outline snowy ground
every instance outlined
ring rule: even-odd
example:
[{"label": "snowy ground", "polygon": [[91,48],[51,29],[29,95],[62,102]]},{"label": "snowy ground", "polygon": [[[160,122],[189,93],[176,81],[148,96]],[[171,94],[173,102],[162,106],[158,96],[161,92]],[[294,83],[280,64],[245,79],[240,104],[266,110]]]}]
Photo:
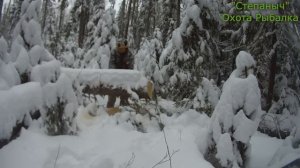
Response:
[{"label": "snowy ground", "polygon": [[[119,114],[113,117],[108,116],[102,112],[96,117],[91,117],[82,109],[77,119],[82,132],[77,136],[64,136],[50,137],[43,134],[37,127],[38,123],[34,124],[29,130],[23,130],[20,137],[9,144],[0,150],[0,168],[54,168],[146,168],[150,168],[154,167],[161,168],[169,168],[169,161],[155,166],[166,154],[166,148],[163,133],[159,131],[150,123],[146,125],[148,133],[137,132],[132,125],[126,122],[130,113],[126,113]],[[202,115],[194,111],[189,111],[178,117],[170,117],[162,116],[162,122],[166,125],[165,130],[170,152],[177,151],[172,158],[173,168],[208,168],[212,167],[209,163],[205,161],[200,151],[206,146],[205,140],[210,120],[206,115]],[[260,133],[256,133],[251,142],[253,148],[251,158],[251,168],[264,168],[267,164],[276,150],[282,142],[276,139],[268,137]]]},{"label": "snowy ground", "polygon": [[259,133],[257,132],[252,138],[250,141],[252,147],[251,150],[251,156],[249,168],[264,168],[268,167],[268,163],[271,161],[272,157],[281,145],[283,141],[279,139],[275,138],[272,138],[264,134]]}]

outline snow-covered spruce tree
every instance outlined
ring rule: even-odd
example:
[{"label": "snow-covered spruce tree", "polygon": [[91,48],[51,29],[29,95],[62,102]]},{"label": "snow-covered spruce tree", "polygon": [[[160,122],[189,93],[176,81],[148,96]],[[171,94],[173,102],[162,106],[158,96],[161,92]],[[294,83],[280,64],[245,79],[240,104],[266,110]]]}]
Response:
[{"label": "snow-covered spruce tree", "polygon": [[219,100],[221,92],[220,90],[215,83],[214,80],[208,80],[207,78],[203,77],[199,87],[197,89],[195,99],[194,97],[193,101],[187,101],[185,106],[189,108],[192,108],[198,111],[205,112],[209,116],[211,116],[213,111],[215,108]]},{"label": "snow-covered spruce tree", "polygon": [[262,114],[260,98],[261,98],[260,91],[256,77],[253,74],[255,66],[255,62],[252,56],[248,52],[241,51],[236,58],[236,70],[233,71],[229,78],[225,83],[223,87],[223,91],[220,99],[212,115],[212,119],[210,131],[211,141],[205,156],[207,160],[211,162],[215,167],[219,168],[223,167],[230,168],[234,168],[243,167],[247,164],[247,160],[249,157],[251,147],[250,146],[250,139],[257,129]]},{"label": "snow-covered spruce tree", "polygon": [[[64,28],[62,36],[65,44],[63,50],[61,60],[64,66],[78,68],[85,67],[86,65],[84,58],[85,53],[95,44],[97,37],[93,36],[97,28],[98,23],[103,16],[105,12],[105,0],[91,0],[87,1],[75,0],[73,7],[67,17],[67,23]],[[79,46],[79,40],[81,44]],[[84,8],[84,11],[81,9]]]},{"label": "snow-covered spruce tree", "polygon": [[77,101],[70,80],[65,76],[60,74],[60,63],[44,48],[41,36],[41,25],[38,23],[41,4],[41,0],[24,0],[21,11],[21,17],[14,30],[14,35],[13,33],[14,40],[11,48],[10,61],[13,62],[21,78],[21,83],[34,82],[39,82],[43,90],[42,96],[44,101],[43,108],[39,111],[44,121],[45,126],[47,129],[49,134],[53,135],[70,133],[75,132],[73,120],[76,113]]},{"label": "snow-covered spruce tree", "polygon": [[73,90],[72,81],[65,75],[63,73],[55,83],[47,83],[43,88],[43,92],[45,103],[45,116],[43,116],[45,119],[45,124],[49,135],[56,135],[75,134],[77,129],[74,120],[75,116],[77,112],[78,105],[76,96]]},{"label": "snow-covered spruce tree", "polygon": [[47,1],[43,3],[43,7],[42,34],[44,42],[45,47],[49,50],[49,52],[57,56],[58,55],[60,54],[61,45],[61,41],[58,39],[57,34],[59,30],[58,25],[58,21],[57,10],[58,10],[55,6],[54,2],[47,0]]},{"label": "snow-covered spruce tree", "polygon": [[156,82],[160,83],[164,82],[159,72],[158,60],[160,55],[162,51],[162,43],[161,39],[162,39],[160,30],[157,28],[154,33],[153,38],[149,42],[145,37],[142,42],[140,50],[138,52],[135,57],[135,68],[140,71],[141,71],[150,79]]},{"label": "snow-covered spruce tree", "polygon": [[126,1],[124,0],[122,0],[122,2],[118,12],[117,17],[116,19],[118,24],[119,30],[119,35],[120,37],[124,37],[125,32],[126,20]]},{"label": "snow-covered spruce tree", "polygon": [[153,26],[154,24],[154,18],[155,14],[154,1],[148,0],[147,0],[139,2],[138,10],[139,8],[137,16],[132,24],[133,28],[133,31],[135,39],[136,44],[136,48],[140,48],[141,43],[143,38],[147,38],[151,37],[152,33],[153,32],[154,32],[155,27]]},{"label": "snow-covered spruce tree", "polygon": [[[73,41],[75,39],[78,39],[79,26],[79,19],[81,3],[79,0],[76,0],[74,3],[74,4],[69,13],[66,17],[66,23],[64,29],[65,30],[64,32],[65,40],[68,40],[70,38],[71,38],[70,41]],[[76,40],[73,42],[77,43],[77,41]],[[76,38],[72,38],[75,36],[76,36]],[[65,41],[67,42],[69,41]]]},{"label": "snow-covered spruce tree", "polygon": [[[120,19],[118,19],[118,23],[120,31],[119,32],[119,37],[122,37],[122,32],[124,32],[124,39],[125,37],[125,32],[128,25],[127,39],[129,43],[130,50],[134,55],[139,48],[141,40],[141,34],[143,34],[144,33],[139,30],[144,30],[140,28],[143,26],[143,18],[142,20],[143,14],[142,16],[140,11],[144,8],[141,7],[142,1],[136,0],[132,0],[132,3],[131,10],[129,13],[129,9],[126,11],[128,16],[129,14],[132,15],[128,18],[129,17],[124,17],[125,20],[126,18],[127,23],[125,22],[124,26],[121,26],[120,28]],[[130,44],[130,41],[135,43],[132,44],[134,45]],[[121,5],[120,8],[119,13],[122,7]],[[122,27],[127,26],[124,28]],[[132,41],[130,40],[133,39]]]},{"label": "snow-covered spruce tree", "polygon": [[161,21],[159,24],[159,26],[162,30],[162,34],[163,44],[170,40],[173,31],[176,27],[176,18],[175,14],[176,10],[176,1],[172,0],[164,0],[161,5],[163,9],[161,15],[162,20]]},{"label": "snow-covered spruce tree", "polygon": [[60,57],[63,66],[67,67],[80,68],[83,58],[83,52],[81,48],[79,48],[78,43],[79,21],[80,9],[80,5],[81,5],[79,0],[76,0],[71,10],[65,18],[66,22],[63,26],[64,31],[62,31],[61,35],[63,38],[64,48],[61,54],[61,59]]},{"label": "snow-covered spruce tree", "polygon": [[10,18],[9,18],[11,21],[9,31],[11,33],[16,25],[18,21],[20,18],[21,14],[21,10],[22,4],[24,0],[13,0],[13,2],[11,4],[11,8],[9,12],[10,12]]},{"label": "snow-covered spruce tree", "polygon": [[289,136],[292,130],[296,128],[297,124],[294,119],[300,115],[300,99],[299,95],[296,91],[292,89],[288,83],[289,80],[287,78],[284,74],[280,74],[276,76],[274,90],[274,94],[275,100],[272,105],[268,112],[263,118],[262,122],[260,124],[260,131],[264,132],[271,136],[277,137],[281,139]]},{"label": "snow-covered spruce tree", "polygon": [[8,45],[6,41],[2,36],[0,39],[0,90],[6,90],[16,85],[20,84],[20,80],[19,75],[14,65],[10,62],[9,57],[7,52],[8,50]]},{"label": "snow-covered spruce tree", "polygon": [[[293,25],[288,23],[278,24],[279,23],[263,24],[254,20],[250,22],[246,21],[238,22],[225,22],[223,23],[220,31],[218,32],[220,41],[219,44],[223,44],[222,53],[223,57],[220,58],[221,63],[219,63],[221,70],[220,79],[223,80],[227,78],[227,74],[232,71],[230,69],[234,68],[234,57],[231,56],[236,55],[240,50],[247,50],[253,55],[254,55],[257,62],[257,74],[262,93],[262,108],[267,111],[268,111],[272,104],[273,98],[273,92],[272,90],[275,78],[277,71],[282,64],[278,61],[287,55],[281,56],[280,52],[287,53],[280,46],[287,43],[282,41],[280,33],[281,31],[290,29],[284,26],[289,25]],[[295,11],[289,7],[286,7],[286,11],[282,10],[266,10],[262,11],[254,10],[237,10],[231,2],[223,1],[221,9],[222,13],[229,13],[233,15],[249,15],[255,18],[257,13],[261,13],[264,15],[276,14],[291,15],[295,15],[289,12]],[[268,3],[281,3],[286,1],[284,0],[280,0],[276,1],[265,1]],[[269,80],[265,80],[265,76],[269,78]],[[227,65],[232,63],[232,67]],[[288,35],[285,31],[284,36]]]},{"label": "snow-covered spruce tree", "polygon": [[201,85],[202,77],[212,78],[210,74],[217,70],[214,58],[220,55],[218,47],[212,37],[211,39],[210,31],[211,27],[208,23],[213,22],[211,23],[217,22],[215,17],[212,15],[210,16],[211,20],[207,20],[204,25],[202,21],[202,17],[207,18],[207,11],[215,7],[209,3],[200,4],[198,1],[184,1],[186,5],[182,22],[179,28],[178,28],[173,31],[171,40],[167,42],[166,46],[162,53],[159,61],[165,85],[162,89],[171,98],[178,102],[185,100],[192,101],[196,95],[196,90]]},{"label": "snow-covered spruce tree", "polygon": [[94,42],[92,46],[89,48],[84,56],[83,65],[83,67],[93,68],[100,69],[105,69],[109,68],[109,63],[111,54],[116,45],[116,36],[118,33],[118,29],[117,25],[115,21],[115,11],[111,6],[110,8],[106,10],[104,14],[100,19],[98,22],[96,27],[93,33]]},{"label": "snow-covered spruce tree", "polygon": [[[273,99],[273,103],[271,107],[268,112],[269,115],[273,115],[273,119],[275,119],[275,123],[278,124],[276,128],[281,132],[282,131],[289,135],[294,128],[300,129],[294,119],[295,118],[300,115],[300,91],[299,87],[300,81],[300,69],[299,65],[300,61],[299,55],[300,47],[299,48],[300,40],[300,36],[298,32],[299,27],[294,23],[289,23],[285,24],[281,24],[279,30],[278,41],[280,41],[277,52],[278,58],[278,63],[280,68],[277,72],[275,80]],[[278,131],[273,129],[273,133]],[[270,129],[273,127],[267,127]],[[279,137],[281,136],[279,133]]]},{"label": "snow-covered spruce tree", "polygon": [[84,46],[86,49],[90,49],[95,43],[95,42],[98,37],[99,36],[94,36],[94,34],[97,28],[98,23],[103,16],[105,12],[105,1],[101,0],[100,2],[99,0],[97,1],[95,0],[91,2],[93,7],[91,11],[90,9],[90,18],[88,23],[87,24],[87,34],[86,41]]},{"label": "snow-covered spruce tree", "polygon": [[[260,131],[267,133],[271,136],[275,136],[279,138],[284,138],[288,136],[297,124],[292,119],[299,115],[300,107],[300,92],[299,88],[300,80],[300,70],[299,66],[300,60],[299,53],[300,49],[299,46],[300,42],[299,27],[299,23],[285,23],[283,24],[277,24],[275,28],[276,28],[276,37],[277,41],[273,51],[274,51],[272,57],[273,63],[275,68],[273,73],[274,75],[274,84],[272,94],[270,94],[270,107],[268,110],[268,114],[264,116],[263,120],[260,125]],[[294,1],[295,6],[290,6],[284,11],[280,11],[288,15],[296,15],[297,7],[299,9]]]},{"label": "snow-covered spruce tree", "polygon": [[11,53],[10,57],[12,62],[15,62],[15,65],[21,77],[21,83],[25,83],[30,81],[30,76],[31,68],[42,61],[48,61],[52,59],[48,55],[44,57],[32,55],[29,55],[29,51],[36,46],[36,48],[43,45],[41,34],[41,28],[38,22],[39,18],[41,1],[33,1],[25,0],[22,4],[21,12],[21,16],[14,29],[13,34],[13,41],[11,49]]}]

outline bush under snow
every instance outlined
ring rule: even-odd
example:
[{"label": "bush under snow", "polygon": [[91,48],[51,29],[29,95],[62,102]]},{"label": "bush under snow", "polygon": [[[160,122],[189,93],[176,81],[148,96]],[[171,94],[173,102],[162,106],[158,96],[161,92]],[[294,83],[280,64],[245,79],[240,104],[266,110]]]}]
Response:
[{"label": "bush under snow", "polygon": [[252,73],[252,66],[254,69],[255,62],[250,54],[244,52],[240,52],[237,57],[236,60],[237,69],[233,71],[231,75],[224,85],[221,97],[212,115],[211,132],[211,136],[212,140],[210,149],[207,153],[207,158],[214,156],[219,162],[215,167],[223,167],[232,168],[243,167],[246,163],[250,147],[249,140],[255,132],[258,126],[262,114],[260,100],[260,92],[256,78]]},{"label": "bush under snow", "polygon": [[23,126],[29,126],[31,119],[36,119],[41,115],[41,120],[48,131],[48,133],[53,135],[62,134],[74,133],[76,129],[73,122],[78,106],[77,101],[71,80],[65,75],[60,75],[60,62],[56,60],[42,45],[41,30],[39,23],[39,13],[41,2],[40,0],[23,0],[21,12],[21,17],[14,30],[13,41],[10,54],[7,53],[7,44],[3,38],[0,39],[0,124],[0,144],[2,140],[5,142],[18,134],[18,128],[12,132],[20,123]]},{"label": "bush under snow", "polygon": [[25,84],[13,87],[10,90],[0,91],[0,139],[8,139],[11,135],[14,127],[17,124],[22,122],[25,117],[26,119],[30,118],[30,113],[41,109],[43,103],[42,94],[42,89],[39,83],[34,82],[30,82]]}]

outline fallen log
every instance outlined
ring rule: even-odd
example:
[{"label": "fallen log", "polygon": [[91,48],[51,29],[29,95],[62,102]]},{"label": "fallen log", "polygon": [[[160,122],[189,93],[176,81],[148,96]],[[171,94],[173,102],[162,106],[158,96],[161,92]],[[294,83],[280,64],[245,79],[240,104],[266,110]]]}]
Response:
[{"label": "fallen log", "polygon": [[81,69],[61,68],[61,72],[66,74],[68,76],[73,80],[77,80],[80,84],[84,86],[83,93],[89,94],[100,95],[109,95],[118,97],[122,96],[127,97],[132,97],[136,99],[140,99],[143,98],[147,99],[151,99],[153,94],[153,83],[146,78],[141,72],[134,70],[110,69]]}]

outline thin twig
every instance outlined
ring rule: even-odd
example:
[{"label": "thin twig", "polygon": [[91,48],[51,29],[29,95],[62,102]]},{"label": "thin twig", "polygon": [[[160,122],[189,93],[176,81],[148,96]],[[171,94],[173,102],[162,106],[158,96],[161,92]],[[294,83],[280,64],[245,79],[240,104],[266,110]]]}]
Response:
[{"label": "thin twig", "polygon": [[61,143],[58,148],[58,150],[55,161],[54,166],[54,168],[56,168],[56,166],[59,155],[61,147]]},{"label": "thin twig", "polygon": [[[164,136],[164,140],[167,148],[167,150],[166,154],[161,161],[160,161],[151,168],[153,168],[160,164],[162,164],[166,162],[169,162],[170,168],[172,168],[172,156],[180,150],[173,151],[171,155],[169,147],[167,140],[164,126],[162,129],[162,131]],[[161,114],[160,116],[160,110],[158,106],[158,101],[157,97],[158,96],[155,96],[155,101],[156,106],[155,110],[157,115],[158,113],[159,117],[159,122],[162,126]],[[155,94],[156,95],[156,90],[154,89]],[[168,158],[166,161],[165,159],[168,157]]]},{"label": "thin twig", "polygon": [[168,161],[169,160],[165,160],[167,157],[167,152],[164,157],[157,163],[151,168],[154,168],[158,165],[162,164]]},{"label": "thin twig", "polygon": [[[169,161],[169,159],[167,159],[168,155],[168,153],[166,153],[162,159],[151,168],[155,168],[157,166]],[[171,155],[172,158],[174,154],[180,151],[178,150],[174,151],[173,151]]]},{"label": "thin twig", "polygon": [[135,154],[133,152],[132,155],[130,159],[127,163],[125,167],[125,168],[129,168],[133,163],[135,158]]},{"label": "thin twig", "polygon": [[172,168],[172,159],[170,153],[169,146],[166,138],[165,129],[162,130],[162,131],[164,135],[164,138],[167,149],[167,152],[169,159],[170,168]]}]

